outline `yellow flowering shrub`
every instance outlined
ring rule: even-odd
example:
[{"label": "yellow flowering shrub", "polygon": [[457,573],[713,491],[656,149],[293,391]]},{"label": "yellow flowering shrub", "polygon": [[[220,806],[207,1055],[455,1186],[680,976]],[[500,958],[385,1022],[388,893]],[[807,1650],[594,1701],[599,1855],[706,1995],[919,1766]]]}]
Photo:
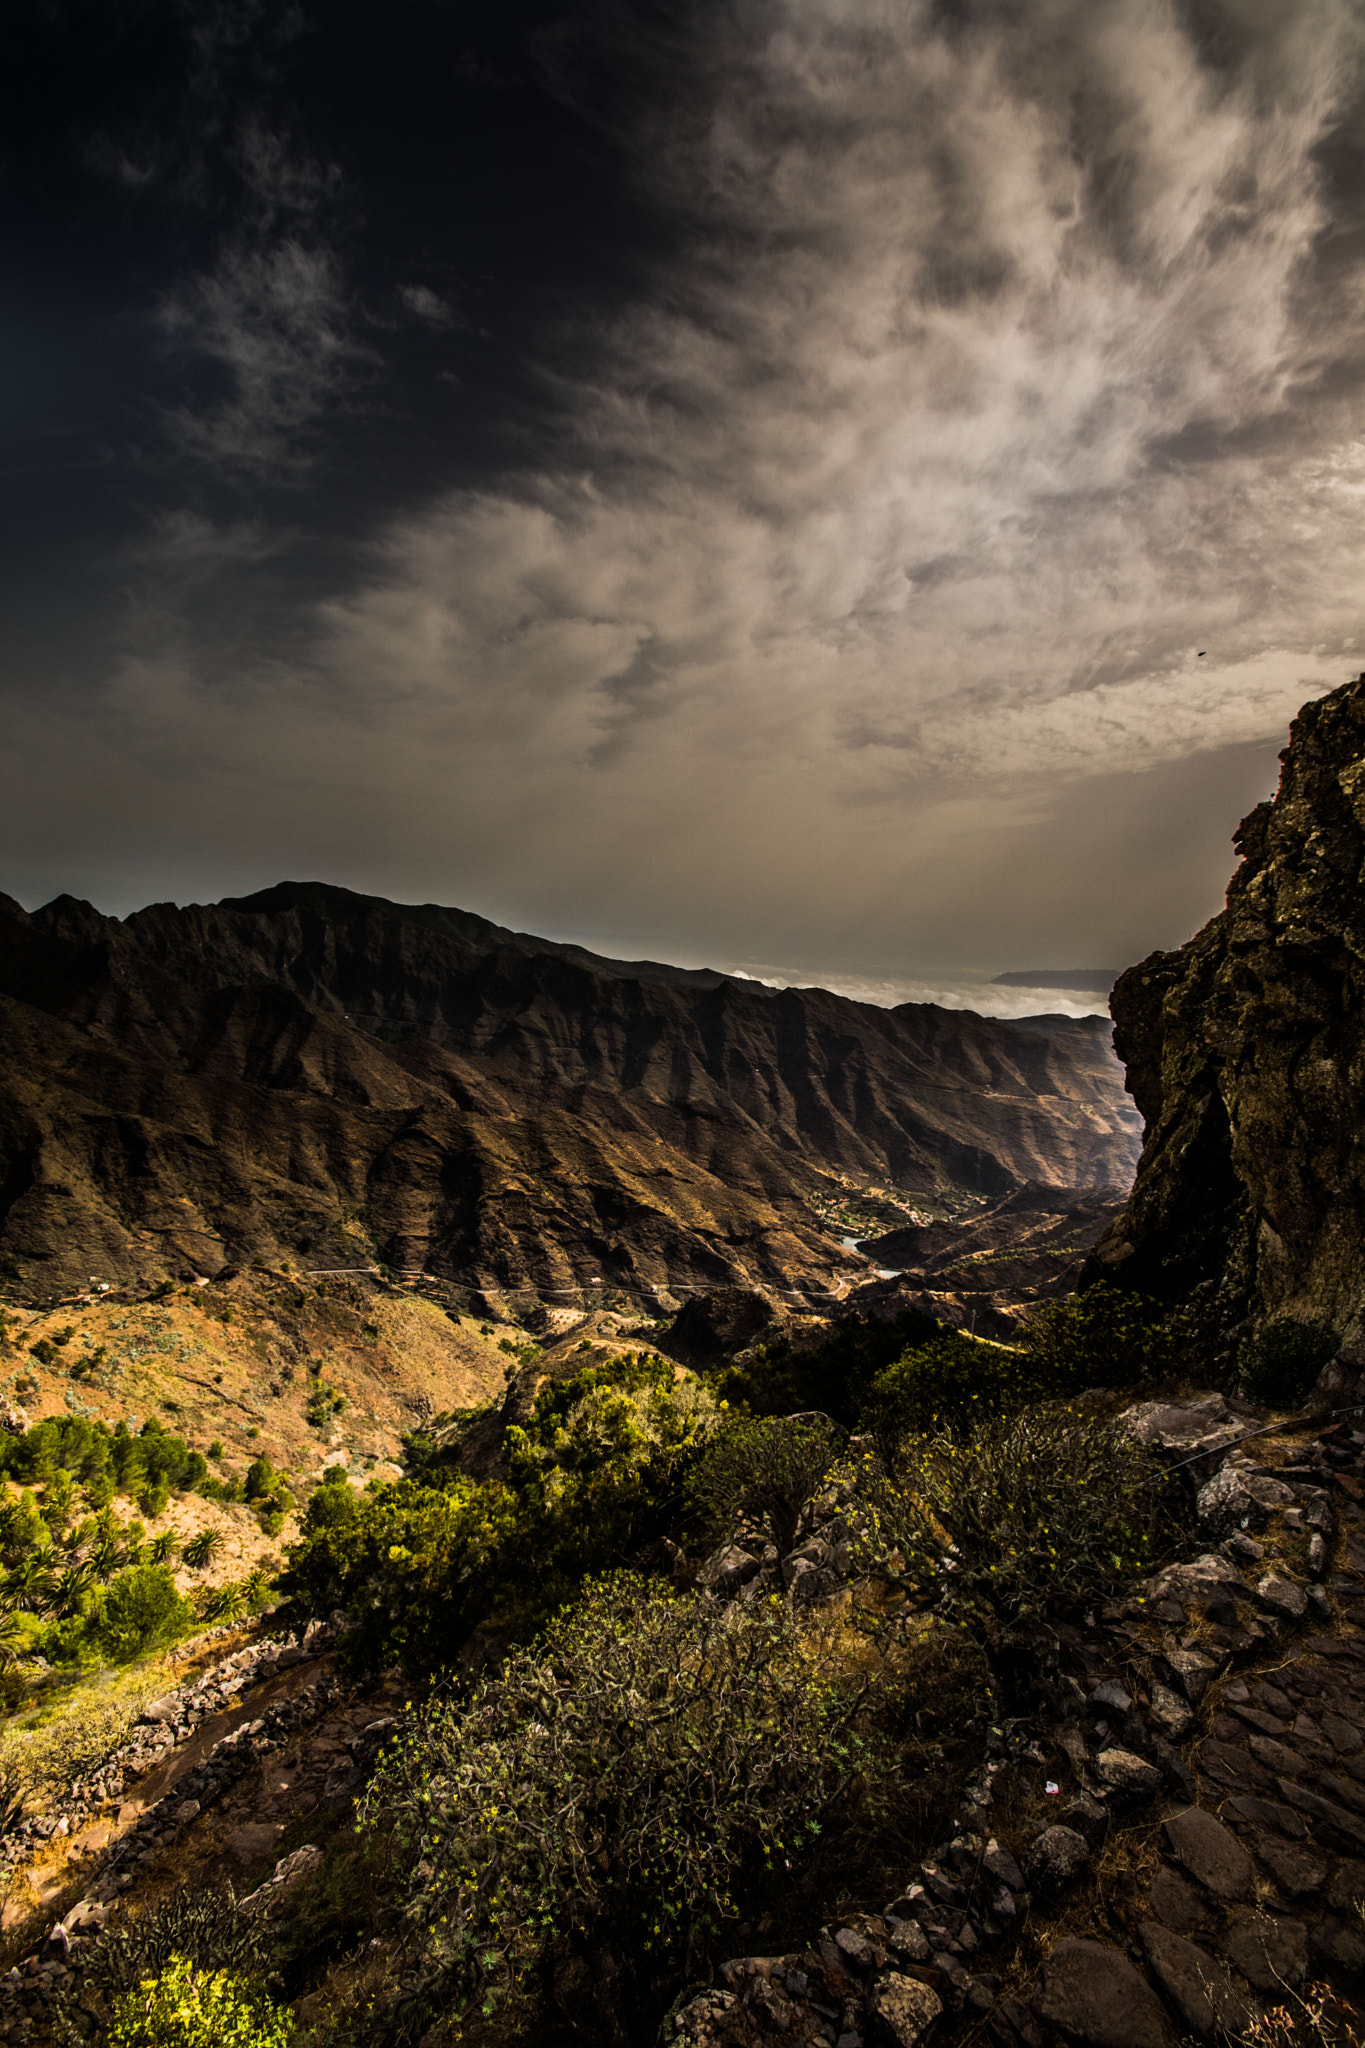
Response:
[{"label": "yellow flowering shrub", "polygon": [[245,1978],[229,1970],[202,1971],[184,1956],[175,1956],[158,1976],[146,1978],[120,1999],[112,2015],[107,2048],[287,2048],[294,2031],[292,2015]]}]

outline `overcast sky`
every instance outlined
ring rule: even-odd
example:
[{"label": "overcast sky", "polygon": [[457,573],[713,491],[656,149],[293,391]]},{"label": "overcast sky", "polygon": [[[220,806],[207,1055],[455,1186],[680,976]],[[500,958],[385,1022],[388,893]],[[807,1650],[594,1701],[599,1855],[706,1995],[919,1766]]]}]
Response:
[{"label": "overcast sky", "polygon": [[1354,0],[615,0],[8,0],[0,36],[5,454],[0,671],[5,729],[2,886],[31,906],[64,888],[120,912],[152,899],[204,900],[293,877],[450,904],[589,946],[882,992],[960,991],[1000,969],[1119,965],[1181,940],[1221,904],[1236,820],[1269,790],[1293,711],[1365,666],[1365,14]]}]

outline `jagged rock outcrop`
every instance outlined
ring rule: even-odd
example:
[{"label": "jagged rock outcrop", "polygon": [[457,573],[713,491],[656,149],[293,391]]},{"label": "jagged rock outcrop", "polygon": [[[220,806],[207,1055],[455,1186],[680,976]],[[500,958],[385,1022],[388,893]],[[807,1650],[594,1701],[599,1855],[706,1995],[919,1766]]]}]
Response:
[{"label": "jagged rock outcrop", "polygon": [[645,1292],[657,1286],[828,1286],[842,1254],[808,1200],[827,1175],[1002,1193],[1025,1179],[1088,1186],[1128,1176],[1137,1134],[1103,1019],[1033,1019],[1026,1027],[922,1005],[883,1010],[817,990],[775,990],[712,972],[609,961],[436,906],[402,906],[314,884],[288,885],[215,906],[156,905],[121,922],[65,897],[32,914],[0,897],[0,1259],[36,1286],[130,1273],[212,1273],[251,1256],[301,1251],[321,1267],[374,1260],[494,1289],[529,1288],[559,1299],[592,1282]]},{"label": "jagged rock outcrop", "polygon": [[1243,859],[1229,887],[1226,908],[1178,951],[1154,954],[1121,976],[1111,998],[1119,1054],[1146,1127],[1141,1163],[1128,1205],[1087,1262],[1086,1278],[1106,1277],[1171,1300],[1194,1298],[1214,1332],[1234,1331],[1247,1319],[1281,1312],[1322,1314],[1349,1333],[1365,1305],[1365,680],[1363,676],[1303,709],[1292,728],[1277,795],[1244,818],[1233,840]]}]

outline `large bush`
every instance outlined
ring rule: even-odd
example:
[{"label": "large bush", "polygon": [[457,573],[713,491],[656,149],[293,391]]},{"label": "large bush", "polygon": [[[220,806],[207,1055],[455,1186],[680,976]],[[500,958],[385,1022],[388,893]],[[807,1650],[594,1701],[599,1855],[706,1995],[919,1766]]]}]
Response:
[{"label": "large bush", "polygon": [[843,1448],[844,1433],[823,1416],[737,1418],[712,1439],[699,1461],[693,1482],[694,1497],[714,1535],[730,1535],[741,1518],[757,1526],[783,1556],[795,1546],[804,1509],[821,1487]]},{"label": "large bush", "polygon": [[1040,1372],[1059,1392],[1070,1393],[1089,1387],[1121,1388],[1163,1377],[1176,1367],[1189,1334],[1184,1314],[1143,1295],[1100,1282],[1058,1302],[1048,1304],[1026,1325],[1021,1344]]},{"label": "large bush", "polygon": [[884,1458],[891,1462],[897,1445],[908,1438],[945,1430],[969,1432],[991,1417],[1053,1393],[1050,1375],[1039,1369],[1035,1361],[1005,1347],[958,1332],[946,1332],[904,1354],[877,1376],[865,1401],[863,1423],[873,1435]]},{"label": "large bush", "polygon": [[519,1652],[467,1699],[441,1701],[414,1718],[405,1737],[386,1751],[361,1805],[361,1825],[392,1837],[428,1991],[462,2010],[525,1989],[550,1960],[580,1959],[588,1982],[621,1986],[702,1964],[713,1939],[786,1874],[879,1753],[857,1729],[869,1682],[841,1685],[807,1648],[783,1602],[720,1613],[708,1602],[677,1598],[634,1576],[593,1583],[579,1608],[559,1616],[536,1646]]},{"label": "large bush", "polygon": [[490,1568],[512,1527],[514,1504],[505,1486],[456,1478],[445,1488],[424,1487],[413,1482],[373,1483],[359,1496],[347,1485],[319,1486],[308,1504],[301,1541],[291,1548],[279,1585],[282,1593],[315,1614],[345,1608],[355,1627],[351,1657],[362,1664],[397,1659],[413,1670],[451,1657],[465,1635],[484,1617],[494,1593]]},{"label": "large bush", "polygon": [[1085,1418],[1070,1411],[1046,1408],[982,1422],[971,1437],[951,1434],[916,1442],[906,1450],[897,1473],[872,1473],[869,1488],[881,1550],[903,1577],[933,1595],[941,1612],[979,1630],[987,1643],[998,1647],[1020,1623],[1080,1614],[1134,1573],[1153,1567],[1162,1541],[1164,1481],[1152,1459],[1120,1424]]},{"label": "large bush", "polygon": [[113,1661],[122,1662],[173,1639],[192,1623],[192,1611],[177,1591],[172,1573],[163,1567],[145,1563],[123,1572],[111,1582],[85,1628],[102,1652]]},{"label": "large bush", "polygon": [[843,1321],[820,1343],[798,1348],[785,1338],[758,1348],[751,1358],[726,1367],[715,1379],[716,1396],[734,1408],[743,1408],[756,1415],[781,1415],[816,1410],[849,1427],[859,1415],[875,1376],[908,1350],[926,1344],[941,1328],[933,1317],[907,1310],[891,1320],[854,1315]]},{"label": "large bush", "polygon": [[550,1525],[566,1569],[599,1570],[608,1563],[620,1563],[669,1524],[681,1504],[683,1484],[698,1452],[717,1427],[720,1412],[709,1389],[694,1376],[681,1376],[672,1362],[647,1354],[611,1358],[543,1388],[525,1429],[510,1428],[504,1445],[507,1470],[524,1518]]},{"label": "large bush", "polygon": [[1322,1369],[1336,1353],[1339,1341],[1333,1326],[1325,1318],[1284,1315],[1270,1319],[1239,1348],[1238,1363],[1242,1389],[1252,1398],[1275,1406],[1295,1407],[1306,1398]]},{"label": "large bush", "polygon": [[354,1662],[373,1663],[396,1657],[414,1671],[442,1662],[471,1629],[485,1620],[525,1637],[575,1592],[584,1576],[641,1560],[681,1513],[686,1473],[718,1417],[708,1389],[659,1358],[627,1356],[596,1364],[544,1388],[526,1425],[506,1432],[504,1477],[480,1481],[422,1455],[427,1482],[371,1483],[359,1497],[344,1485],[324,1485],[313,1494],[280,1588],[312,1613],[343,1606],[358,1624],[348,1651]]}]

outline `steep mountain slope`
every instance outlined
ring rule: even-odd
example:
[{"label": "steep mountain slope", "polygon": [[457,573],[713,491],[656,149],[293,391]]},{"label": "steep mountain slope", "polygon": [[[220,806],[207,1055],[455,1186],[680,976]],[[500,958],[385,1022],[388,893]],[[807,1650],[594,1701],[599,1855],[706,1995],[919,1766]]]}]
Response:
[{"label": "steep mountain slope", "polygon": [[949,1183],[1000,1194],[1024,1180],[1087,1186],[1127,1176],[1137,1137],[1102,1020],[1048,1019],[1015,1026],[920,1005],[885,1011],[815,990],[767,990],[714,973],[608,961],[435,906],[399,906],[318,885],[284,885],[246,899],[183,909],[158,904],[121,922],[65,897],[33,914],[0,900],[0,1013],[7,1053],[0,1089],[0,1251],[34,1284],[139,1270],[206,1270],[285,1247],[323,1266],[370,1258],[499,1287],[715,1285],[730,1280],[828,1287],[840,1253],[806,1199],[828,1174],[928,1190]]},{"label": "steep mountain slope", "polygon": [[1365,1297],[1365,709],[1364,676],[1303,709],[1292,728],[1277,795],[1243,819],[1233,841],[1243,857],[1222,912],[1177,952],[1154,954],[1121,977],[1112,997],[1118,1051],[1147,1128],[1140,1167],[1127,1208],[1097,1247],[1087,1270],[1175,1299],[1198,1289],[1214,1324],[1229,1329],[1250,1314],[1318,1311],[1344,1329],[1358,1317]]}]

